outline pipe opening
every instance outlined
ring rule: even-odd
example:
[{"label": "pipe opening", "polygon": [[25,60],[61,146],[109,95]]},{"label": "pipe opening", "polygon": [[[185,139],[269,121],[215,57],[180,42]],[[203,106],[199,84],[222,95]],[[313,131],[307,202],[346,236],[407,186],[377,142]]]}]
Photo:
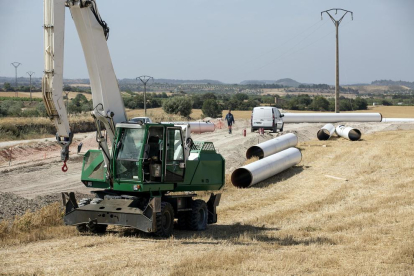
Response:
[{"label": "pipe opening", "polygon": [[357,129],[354,129],[350,130],[348,135],[350,140],[352,141],[356,141],[360,139],[361,137],[361,132]]},{"label": "pipe opening", "polygon": [[320,140],[328,140],[330,137],[330,132],[328,130],[324,129],[320,129],[317,133],[317,138]]},{"label": "pipe opening", "polygon": [[238,168],[232,173],[231,177],[231,181],[234,186],[240,188],[245,188],[249,187],[252,182],[253,178],[251,172],[248,170],[244,168]]},{"label": "pipe opening", "polygon": [[246,158],[249,159],[255,156],[259,158],[260,159],[264,158],[264,153],[262,149],[260,147],[256,146],[253,146],[249,148],[246,153]]}]

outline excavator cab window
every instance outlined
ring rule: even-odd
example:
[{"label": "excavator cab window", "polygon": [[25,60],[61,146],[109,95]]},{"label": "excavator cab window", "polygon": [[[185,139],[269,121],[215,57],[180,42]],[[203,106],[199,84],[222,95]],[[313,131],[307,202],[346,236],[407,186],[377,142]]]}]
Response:
[{"label": "excavator cab window", "polygon": [[141,128],[135,129],[130,129],[127,128],[123,129],[119,140],[116,146],[118,151],[118,154],[116,160],[116,178],[120,179],[131,180],[139,180],[138,171],[139,173],[139,160],[143,146],[145,130]]},{"label": "excavator cab window", "polygon": [[184,179],[185,160],[184,157],[184,150],[182,138],[181,128],[167,128],[167,140],[166,157],[167,155],[166,162],[166,182],[182,182]]},{"label": "excavator cab window", "polygon": [[164,136],[164,126],[150,126],[148,133],[147,142],[145,146],[144,154],[143,167],[143,171],[144,181],[149,182],[162,182],[162,166],[163,160]]}]

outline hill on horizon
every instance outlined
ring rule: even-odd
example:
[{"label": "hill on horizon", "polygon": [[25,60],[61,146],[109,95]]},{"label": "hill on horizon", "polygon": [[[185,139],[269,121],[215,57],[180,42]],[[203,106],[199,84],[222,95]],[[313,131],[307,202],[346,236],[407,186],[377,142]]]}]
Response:
[{"label": "hill on horizon", "polygon": [[294,80],[290,78],[282,78],[284,79],[274,80],[246,80],[241,82],[240,84],[244,85],[249,84],[277,84],[292,87],[298,87],[301,83]]}]

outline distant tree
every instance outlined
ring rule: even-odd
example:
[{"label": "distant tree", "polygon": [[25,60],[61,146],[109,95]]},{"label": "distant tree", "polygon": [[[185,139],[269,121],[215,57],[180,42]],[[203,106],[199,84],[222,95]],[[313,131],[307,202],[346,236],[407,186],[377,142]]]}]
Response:
[{"label": "distant tree", "polygon": [[385,106],[390,106],[394,104],[390,101],[385,99],[383,101],[382,99],[382,104]]},{"label": "distant tree", "polygon": [[354,101],[355,108],[354,106],[354,108],[358,110],[366,110],[368,105],[367,100],[360,97],[357,97]]},{"label": "distant tree", "polygon": [[217,98],[215,94],[213,93],[206,93],[202,95],[202,100],[204,101],[210,99],[216,100]]},{"label": "distant tree", "polygon": [[339,104],[339,109],[342,111],[349,111],[354,109],[354,108],[350,99],[342,98],[344,99],[340,99]]},{"label": "distant tree", "polygon": [[69,85],[64,85],[63,90],[64,91],[73,91],[72,87]]},{"label": "distant tree", "polygon": [[232,97],[235,97],[233,98],[239,101],[243,101],[248,99],[249,98],[247,94],[241,93],[237,93],[239,94],[236,94]]},{"label": "distant tree", "polygon": [[317,111],[325,111],[329,110],[329,102],[325,97],[321,96],[316,96],[313,100],[313,101],[311,105],[312,110]]},{"label": "distant tree", "polygon": [[203,105],[203,101],[202,97],[198,95],[194,95],[192,98],[193,104],[193,108],[196,109],[201,109]]},{"label": "distant tree", "polygon": [[221,117],[222,113],[222,108],[218,103],[217,101],[212,99],[207,99],[209,100],[204,101],[202,108],[202,113],[203,111],[204,116],[214,118]]},{"label": "distant tree", "polygon": [[184,117],[189,117],[189,116],[192,112],[192,104],[193,104],[190,98],[186,97],[173,97],[163,102],[163,110],[168,114],[178,114]]},{"label": "distant tree", "polygon": [[10,83],[6,82],[5,82],[3,86],[3,90],[6,92],[10,91],[14,91],[14,89],[12,88]]}]

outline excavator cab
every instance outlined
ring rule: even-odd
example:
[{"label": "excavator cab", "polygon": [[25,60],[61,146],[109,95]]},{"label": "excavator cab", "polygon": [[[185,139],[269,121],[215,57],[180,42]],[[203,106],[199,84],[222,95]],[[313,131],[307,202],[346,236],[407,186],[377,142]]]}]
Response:
[{"label": "excavator cab", "polygon": [[185,167],[185,153],[183,139],[182,128],[171,125],[159,124],[149,124],[145,125],[131,124],[126,125],[122,124],[118,129],[118,139],[116,143],[115,154],[114,158],[115,180],[124,181],[135,181],[143,183],[162,183],[164,182],[175,183],[184,181]]}]

